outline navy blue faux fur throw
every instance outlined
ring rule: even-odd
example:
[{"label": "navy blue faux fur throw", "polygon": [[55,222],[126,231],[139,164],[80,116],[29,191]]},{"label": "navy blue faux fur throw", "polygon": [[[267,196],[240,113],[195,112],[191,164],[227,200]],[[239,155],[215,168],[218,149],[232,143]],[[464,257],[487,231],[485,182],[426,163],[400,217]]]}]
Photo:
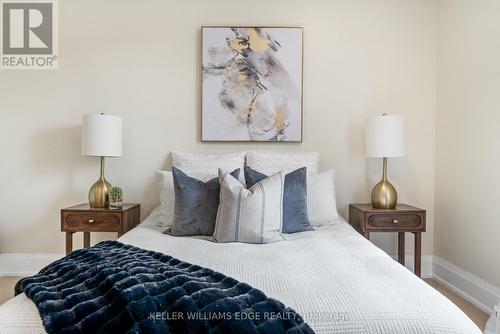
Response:
[{"label": "navy blue faux fur throw", "polygon": [[16,286],[16,294],[23,292],[37,305],[47,333],[188,333],[273,333],[314,333],[296,312],[248,285],[209,269],[187,263],[167,255],[142,249],[114,241],[104,241],[93,247],[79,250],[47,266],[34,276],[22,279]]}]

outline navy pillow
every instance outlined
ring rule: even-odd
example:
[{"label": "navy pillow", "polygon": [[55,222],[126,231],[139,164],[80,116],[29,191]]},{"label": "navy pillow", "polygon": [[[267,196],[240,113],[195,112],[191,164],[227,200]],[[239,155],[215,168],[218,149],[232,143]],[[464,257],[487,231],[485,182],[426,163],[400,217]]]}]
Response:
[{"label": "navy pillow", "polygon": [[[309,221],[307,209],[307,178],[306,167],[303,167],[285,175],[283,203],[283,222],[282,233],[293,233],[314,230]],[[245,167],[245,178],[247,188],[251,188],[254,185],[267,177],[266,175],[254,170],[249,167]]]},{"label": "navy pillow", "polygon": [[[206,182],[190,177],[180,170],[172,166],[172,170],[174,185],[175,202],[174,213],[174,221],[173,225],[166,233],[176,236],[213,235],[220,197],[220,187],[219,178],[214,178]],[[240,169],[236,169],[231,174],[234,178],[239,179]]]}]

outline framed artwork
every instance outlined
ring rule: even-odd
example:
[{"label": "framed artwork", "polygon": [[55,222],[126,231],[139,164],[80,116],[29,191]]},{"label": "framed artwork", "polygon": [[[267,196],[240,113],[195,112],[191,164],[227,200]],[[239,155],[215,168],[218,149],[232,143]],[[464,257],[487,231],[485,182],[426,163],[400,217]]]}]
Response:
[{"label": "framed artwork", "polygon": [[235,26],[231,27],[202,27],[202,141],[229,141],[302,142],[302,112],[303,52],[303,32],[301,27],[250,27]]}]

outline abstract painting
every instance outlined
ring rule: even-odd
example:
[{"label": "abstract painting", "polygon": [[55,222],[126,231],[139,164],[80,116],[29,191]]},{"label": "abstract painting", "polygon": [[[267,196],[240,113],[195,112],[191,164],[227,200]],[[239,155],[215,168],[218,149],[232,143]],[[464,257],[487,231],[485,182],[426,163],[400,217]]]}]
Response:
[{"label": "abstract painting", "polygon": [[303,71],[302,28],[298,27],[202,27],[202,66],[203,72],[202,95],[202,141],[241,141],[298,142],[302,141],[302,79]]}]

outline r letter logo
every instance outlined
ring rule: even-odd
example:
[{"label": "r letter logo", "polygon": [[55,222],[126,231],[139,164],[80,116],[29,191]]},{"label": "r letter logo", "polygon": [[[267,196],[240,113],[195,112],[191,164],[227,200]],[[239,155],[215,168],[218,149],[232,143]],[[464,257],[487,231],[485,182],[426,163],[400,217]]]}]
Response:
[{"label": "r letter logo", "polygon": [[57,0],[34,1],[6,0],[0,0],[1,22],[1,63],[0,67],[3,69],[56,69],[58,64],[57,54]]}]

